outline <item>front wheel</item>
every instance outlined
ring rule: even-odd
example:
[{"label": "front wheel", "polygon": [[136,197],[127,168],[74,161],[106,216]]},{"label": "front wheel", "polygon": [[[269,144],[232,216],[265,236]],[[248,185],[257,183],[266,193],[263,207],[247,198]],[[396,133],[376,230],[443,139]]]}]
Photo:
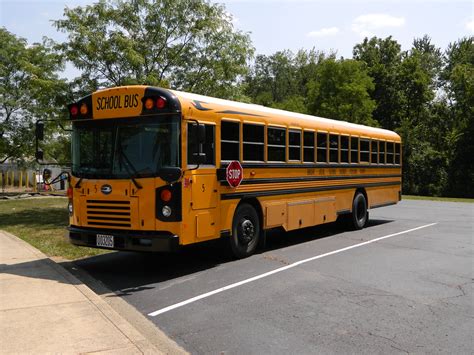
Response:
[{"label": "front wheel", "polygon": [[257,247],[260,235],[260,222],[256,211],[250,204],[241,204],[237,209],[234,215],[232,227],[232,234],[230,238],[230,245],[234,256],[239,259],[247,257],[253,254]]},{"label": "front wheel", "polygon": [[367,202],[364,194],[359,192],[355,196],[353,202],[351,218],[352,226],[355,230],[359,230],[363,228],[367,224],[368,220]]}]

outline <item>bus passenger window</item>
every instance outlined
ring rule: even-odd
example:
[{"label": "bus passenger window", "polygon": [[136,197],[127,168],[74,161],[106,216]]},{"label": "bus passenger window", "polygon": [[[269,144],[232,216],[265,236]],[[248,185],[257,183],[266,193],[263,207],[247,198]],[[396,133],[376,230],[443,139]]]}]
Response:
[{"label": "bus passenger window", "polygon": [[[201,151],[206,154],[206,161],[200,164],[204,165],[215,165],[215,125],[205,125],[205,140],[202,146]],[[188,165],[194,165],[198,164],[198,160],[195,154],[199,152],[199,149],[197,139],[197,135],[195,134],[194,123],[189,123],[187,131],[188,140],[187,149],[188,152],[187,157],[188,161]]]},{"label": "bus passenger window", "polygon": [[267,132],[267,157],[268,161],[272,161],[285,162],[286,160],[286,129],[273,127],[268,127]]},{"label": "bus passenger window", "polygon": [[349,137],[347,136],[342,136],[340,137],[341,141],[341,163],[349,163]]},{"label": "bus passenger window", "polygon": [[328,162],[327,161],[327,133],[317,133],[317,162],[324,163]]},{"label": "bus passenger window", "polygon": [[401,153],[400,151],[401,147],[400,143],[395,143],[395,164],[400,164],[400,159]]},{"label": "bus passenger window", "polygon": [[300,161],[301,159],[301,131],[291,131],[290,129],[289,134],[289,160],[296,161]]},{"label": "bus passenger window", "polygon": [[370,155],[369,157],[370,151],[370,141],[367,139],[361,139],[360,142],[360,161],[363,162],[369,162],[370,160]]},{"label": "bus passenger window", "polygon": [[378,164],[378,141],[374,140],[372,140],[371,143],[371,163],[374,164]]},{"label": "bus passenger window", "polygon": [[358,163],[359,161],[358,156],[359,146],[358,148],[359,142],[359,138],[357,137],[351,137],[351,163]]},{"label": "bus passenger window", "polygon": [[310,162],[314,163],[314,159],[315,155],[314,151],[315,143],[314,138],[315,140],[315,136],[314,132],[309,131],[305,131],[304,134],[304,149],[303,156],[304,154],[303,161],[306,162]]},{"label": "bus passenger window", "polygon": [[243,161],[264,161],[264,125],[247,124],[243,124]]},{"label": "bus passenger window", "polygon": [[238,122],[222,121],[221,124],[221,161],[227,161],[240,160],[240,151],[239,147],[240,137],[240,125]]},{"label": "bus passenger window", "polygon": [[379,164],[385,164],[385,142],[381,141],[379,141],[379,160],[378,158]]},{"label": "bus passenger window", "polygon": [[329,142],[330,146],[330,162],[333,162],[338,163],[338,155],[339,141],[339,137],[338,135],[330,134]]},{"label": "bus passenger window", "polygon": [[389,164],[393,164],[394,162],[394,143],[392,142],[387,142],[386,157],[386,163]]}]

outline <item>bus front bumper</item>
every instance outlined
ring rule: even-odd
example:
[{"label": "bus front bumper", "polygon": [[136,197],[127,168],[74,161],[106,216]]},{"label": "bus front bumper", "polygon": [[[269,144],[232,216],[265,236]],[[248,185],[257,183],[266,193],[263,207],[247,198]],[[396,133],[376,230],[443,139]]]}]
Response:
[{"label": "bus front bumper", "polygon": [[166,232],[158,231],[154,232],[114,230],[108,229],[107,230],[101,229],[89,228],[70,226],[68,235],[70,243],[79,246],[84,246],[96,248],[116,250],[133,251],[166,252],[179,250],[179,236]]}]

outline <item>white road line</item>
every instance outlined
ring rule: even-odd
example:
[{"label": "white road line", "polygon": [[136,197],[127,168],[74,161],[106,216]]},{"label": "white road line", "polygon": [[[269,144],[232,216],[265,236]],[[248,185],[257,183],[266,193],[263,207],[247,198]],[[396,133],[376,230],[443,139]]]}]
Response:
[{"label": "white road line", "polygon": [[414,231],[435,225],[438,223],[433,223],[392,234],[377,238],[364,242],[333,251],[302,260],[277,269],[234,283],[200,295],[194,297],[147,314],[149,316],[153,317],[167,312],[197,301],[225,291],[269,276],[295,267],[308,262],[356,248],[382,240]]}]

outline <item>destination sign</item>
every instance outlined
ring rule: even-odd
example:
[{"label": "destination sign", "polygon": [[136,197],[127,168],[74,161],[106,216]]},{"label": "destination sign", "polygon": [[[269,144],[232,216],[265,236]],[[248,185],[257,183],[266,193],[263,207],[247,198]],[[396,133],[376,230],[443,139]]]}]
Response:
[{"label": "destination sign", "polygon": [[142,108],[142,100],[146,86],[135,86],[133,87],[126,87],[116,88],[99,91],[93,94],[92,100],[93,112],[93,119],[108,118],[131,117],[140,115]]}]

